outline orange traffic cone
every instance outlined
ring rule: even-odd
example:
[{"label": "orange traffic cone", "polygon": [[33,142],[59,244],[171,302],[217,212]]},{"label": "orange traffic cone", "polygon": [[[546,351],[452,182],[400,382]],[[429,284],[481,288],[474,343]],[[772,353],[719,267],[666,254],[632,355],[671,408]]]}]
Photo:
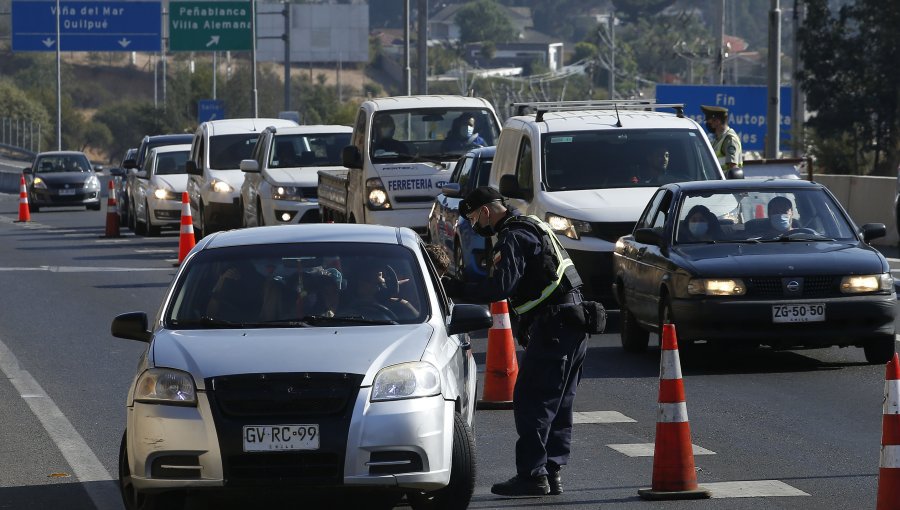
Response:
[{"label": "orange traffic cone", "polygon": [[31,219],[25,178],[22,174],[20,181],[19,213],[17,222],[29,222]]},{"label": "orange traffic cone", "polygon": [[105,231],[105,235],[102,237],[111,238],[115,238],[120,237],[120,225],[117,207],[116,196],[114,183],[111,179],[108,183],[108,198]]},{"label": "orange traffic cone", "polygon": [[179,252],[178,265],[182,262],[186,256],[195,245],[195,241],[189,198],[187,192],[182,192],[182,209],[180,221]]},{"label": "orange traffic cone", "polygon": [[652,500],[687,499],[699,499],[708,498],[712,495],[708,490],[698,487],[695,470],[690,432],[675,329],[673,324],[663,324],[661,348],[659,403],[654,455],[652,488],[638,490],[639,494],[642,498]]},{"label": "orange traffic cone", "polygon": [[765,212],[764,208],[762,204],[757,204],[755,208],[755,218],[759,219],[761,218],[765,218]]},{"label": "orange traffic cone", "polygon": [[491,304],[491,311],[493,318],[493,324],[488,332],[488,342],[483,395],[476,405],[477,409],[512,409],[513,391],[517,379],[518,369],[515,346],[508,309],[508,304],[505,300]]},{"label": "orange traffic cone", "polygon": [[883,410],[883,426],[876,510],[895,510],[900,509],[900,360],[895,352],[893,359],[888,362],[886,369]]}]

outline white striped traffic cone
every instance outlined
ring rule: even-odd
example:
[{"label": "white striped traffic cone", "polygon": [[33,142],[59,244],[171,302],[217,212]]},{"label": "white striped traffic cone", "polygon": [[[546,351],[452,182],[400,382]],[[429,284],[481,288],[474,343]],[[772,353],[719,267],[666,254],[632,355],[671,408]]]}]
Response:
[{"label": "white striped traffic cone", "polygon": [[900,361],[896,352],[891,361],[887,363],[886,370],[883,409],[883,426],[877,499],[877,510],[900,510]]},{"label": "white striped traffic cone", "polygon": [[20,181],[20,188],[19,209],[18,222],[29,222],[31,221],[25,177],[22,174]]},{"label": "white striped traffic cone", "polygon": [[653,469],[652,488],[638,490],[639,494],[642,498],[652,500],[689,499],[702,499],[711,497],[711,492],[698,486],[694,464],[691,438],[675,328],[673,324],[664,324],[661,338],[660,383]]},{"label": "white striped traffic cone", "polygon": [[518,372],[518,368],[514,338],[512,332],[507,300],[491,303],[491,311],[493,318],[493,323],[488,332],[488,341],[484,380],[483,398],[476,403],[476,409],[512,409],[513,394]]},{"label": "white striped traffic cone", "polygon": [[180,264],[195,245],[195,241],[194,232],[192,224],[192,218],[188,193],[183,191],[182,196],[182,208],[180,221],[179,252],[178,264]]}]

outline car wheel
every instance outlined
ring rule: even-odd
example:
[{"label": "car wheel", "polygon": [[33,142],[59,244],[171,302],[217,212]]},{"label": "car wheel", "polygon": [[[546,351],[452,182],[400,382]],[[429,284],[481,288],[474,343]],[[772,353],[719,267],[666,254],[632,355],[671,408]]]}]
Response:
[{"label": "car wheel", "polygon": [[134,488],[127,458],[126,435],[123,432],[119,455],[119,486],[125,510],[164,510],[180,508],[184,508],[184,493],[174,492],[150,494],[141,492]]},{"label": "car wheel", "polygon": [[40,208],[39,206],[35,205],[31,202],[31,199],[29,199],[29,212],[34,213],[35,213],[39,212]]},{"label": "car wheel", "polygon": [[621,329],[620,334],[622,347],[627,352],[642,352],[646,350],[649,342],[649,332],[641,327],[638,323],[636,319],[624,304],[621,308]]},{"label": "car wheel", "polygon": [[471,429],[460,414],[456,413],[454,417],[454,425],[450,481],[447,487],[431,492],[413,492],[407,493],[407,499],[413,510],[433,509],[444,510],[462,510],[468,507],[475,488],[475,447],[474,436]]},{"label": "car wheel", "polygon": [[152,225],[150,218],[150,212],[148,203],[145,203],[145,213],[144,217],[147,235],[151,237],[155,237],[160,235],[161,231],[161,227]]},{"label": "car wheel", "polygon": [[458,239],[454,246],[454,259],[456,275],[456,278],[464,282],[468,279],[466,279],[465,263],[461,246]]},{"label": "car wheel", "polygon": [[863,347],[866,361],[871,364],[884,364],[888,362],[893,358],[895,351],[895,339],[893,336],[870,339]]},{"label": "car wheel", "polygon": [[201,200],[198,206],[198,224],[196,229],[195,227],[195,240],[200,241],[207,233],[205,229],[204,212],[204,208]]}]

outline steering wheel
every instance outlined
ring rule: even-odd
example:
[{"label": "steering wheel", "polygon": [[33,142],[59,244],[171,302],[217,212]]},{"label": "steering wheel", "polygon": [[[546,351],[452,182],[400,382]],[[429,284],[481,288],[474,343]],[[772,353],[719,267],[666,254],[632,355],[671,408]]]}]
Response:
[{"label": "steering wheel", "polygon": [[816,231],[810,228],[802,227],[798,228],[792,229],[788,231],[788,234],[792,234],[801,233],[815,235],[820,235]]},{"label": "steering wheel", "polygon": [[398,318],[394,312],[384,305],[376,303],[366,303],[362,304],[359,304],[353,307],[354,311],[358,312],[368,319],[383,319],[397,322]]}]

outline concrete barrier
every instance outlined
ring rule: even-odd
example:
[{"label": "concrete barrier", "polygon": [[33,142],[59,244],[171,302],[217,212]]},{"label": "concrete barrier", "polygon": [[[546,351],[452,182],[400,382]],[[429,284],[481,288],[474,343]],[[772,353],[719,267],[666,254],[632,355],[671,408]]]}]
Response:
[{"label": "concrete barrier", "polygon": [[814,180],[826,186],[835,196],[849,213],[855,223],[859,226],[868,223],[884,223],[887,229],[887,236],[872,241],[872,245],[896,245],[900,239],[898,235],[894,203],[897,187],[897,178],[893,177],[837,175],[829,175],[824,174],[814,176]]}]

